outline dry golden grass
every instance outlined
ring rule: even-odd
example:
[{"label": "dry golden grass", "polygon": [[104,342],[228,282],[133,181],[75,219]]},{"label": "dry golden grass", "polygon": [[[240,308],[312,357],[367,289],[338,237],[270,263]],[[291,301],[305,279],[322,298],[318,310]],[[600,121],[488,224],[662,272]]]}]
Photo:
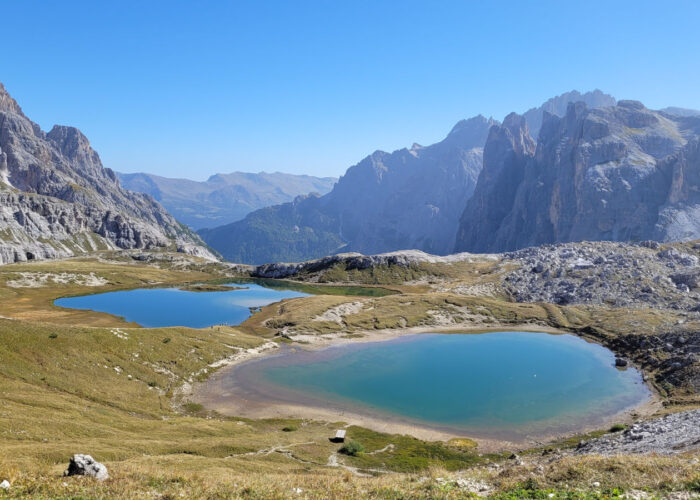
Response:
[{"label": "dry golden grass", "polygon": [[[400,287],[406,294],[381,297],[313,296],[270,305],[237,328],[194,329],[184,328],[133,328],[117,318],[100,313],[61,310],[51,305],[55,298],[87,291],[76,284],[54,284],[41,288],[10,288],[5,284],[23,272],[93,274],[109,281],[108,285],[90,288],[89,292],[210,280],[221,277],[218,267],[161,268],[140,263],[108,263],[87,259],[0,267],[0,315],[20,319],[0,321],[0,477],[13,483],[9,491],[0,491],[0,497],[37,498],[469,498],[473,495],[452,481],[460,477],[472,477],[488,483],[492,494],[504,498],[521,498],[526,494],[546,498],[550,491],[563,498],[597,498],[592,482],[601,482],[601,488],[638,488],[659,492],[699,488],[698,467],[684,457],[565,457],[546,464],[530,457],[524,466],[515,467],[497,457],[480,456],[470,442],[429,443],[405,436],[392,436],[354,427],[348,432],[371,453],[392,444],[394,448],[380,453],[338,458],[339,467],[326,466],[339,447],[327,440],[339,423],[225,418],[179,400],[177,390],[182,384],[205,378],[212,370],[210,365],[236,351],[259,345],[285,325],[314,334],[340,330],[347,334],[371,330],[435,324],[435,317],[452,317],[456,324],[493,328],[527,324],[577,330],[593,326],[592,335],[612,335],[616,331],[654,331],[675,320],[671,314],[637,310],[633,316],[619,310],[562,307],[543,304],[513,304],[499,298],[428,292],[435,284]],[[102,484],[87,478],[60,477],[72,453],[88,453],[107,464],[112,478]],[[494,278],[494,267],[455,266],[444,272],[444,282],[454,277],[470,284]],[[368,307],[345,317],[344,324],[311,320],[339,304],[360,301]],[[353,468],[385,470],[376,477],[358,477]],[[504,464],[498,470],[484,466],[486,459]]]}]

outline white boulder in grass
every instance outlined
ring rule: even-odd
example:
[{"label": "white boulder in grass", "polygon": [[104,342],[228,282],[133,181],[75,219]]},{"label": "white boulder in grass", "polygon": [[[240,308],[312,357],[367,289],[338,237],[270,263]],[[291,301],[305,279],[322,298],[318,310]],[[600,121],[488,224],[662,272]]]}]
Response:
[{"label": "white boulder in grass", "polygon": [[4,481],[0,482],[0,488],[6,490],[10,489],[10,482],[7,480],[2,480]]},{"label": "white boulder in grass", "polygon": [[64,476],[83,475],[93,477],[101,481],[108,479],[109,475],[105,465],[94,460],[90,455],[80,454],[75,454],[70,460],[68,468],[64,473]]}]

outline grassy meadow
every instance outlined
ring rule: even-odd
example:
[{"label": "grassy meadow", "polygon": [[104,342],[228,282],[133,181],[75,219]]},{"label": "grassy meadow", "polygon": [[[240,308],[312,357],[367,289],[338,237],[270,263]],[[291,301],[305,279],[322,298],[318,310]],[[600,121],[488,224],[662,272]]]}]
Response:
[{"label": "grassy meadow", "polygon": [[[498,283],[493,265],[454,265],[417,270],[412,283],[398,285],[400,270],[387,270],[366,278],[339,274],[337,282],[385,286],[403,293],[380,296],[318,295],[285,301],[265,307],[238,328],[141,328],[108,314],[61,309],[52,305],[57,297],[132,288],[212,282],[236,275],[229,267],[192,260],[185,264],[163,260],[147,263],[106,254],[96,257],[10,265],[0,267],[0,478],[11,482],[10,490],[0,490],[0,498],[443,498],[471,498],[478,489],[497,498],[611,498],[631,489],[643,489],[657,495],[671,490],[700,490],[700,474],[691,457],[565,457],[545,464],[534,451],[519,466],[507,458],[512,450],[485,454],[471,441],[431,442],[349,426],[348,439],[361,444],[364,451],[353,456],[342,453],[328,438],[345,423],[284,419],[253,420],[223,417],[182,398],[182,388],[204,379],[216,369],[218,361],[271,341],[290,341],[277,335],[282,330],[309,335],[353,335],[399,328],[501,328],[518,325],[565,330],[589,329],[596,335],[611,334],[598,328],[604,323],[632,332],[640,321],[650,330],[674,321],[674,317],[649,310],[630,315],[538,304],[512,304],[499,297],[471,297],[438,290],[446,280],[469,284]],[[107,465],[111,478],[101,483],[85,477],[61,477],[71,455],[84,452]],[[362,308],[338,321],[317,319],[330,309],[359,302]]]}]

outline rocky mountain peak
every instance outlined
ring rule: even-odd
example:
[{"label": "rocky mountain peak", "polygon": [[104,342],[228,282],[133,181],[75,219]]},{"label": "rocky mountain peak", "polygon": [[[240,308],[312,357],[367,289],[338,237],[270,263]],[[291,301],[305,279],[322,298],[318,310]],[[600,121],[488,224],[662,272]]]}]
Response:
[{"label": "rocky mountain peak", "polygon": [[55,125],[46,135],[47,139],[53,143],[60,151],[65,156],[72,159],[85,159],[89,157],[92,162],[101,163],[97,154],[92,148],[88,139],[81,131],[74,127],[67,126]]},{"label": "rocky mountain peak", "polygon": [[510,113],[505,119],[501,126],[492,127],[484,149],[485,162],[487,157],[496,152],[501,153],[505,150],[514,152],[519,155],[530,155],[534,154],[536,144],[530,135],[527,122],[524,116],[514,113]]},{"label": "rocky mountain peak", "polygon": [[513,136],[527,134],[529,137],[529,129],[525,117],[516,113],[512,112],[504,119],[502,126],[506,129],[511,132]]},{"label": "rocky mountain peak", "polygon": [[492,118],[486,118],[482,115],[478,115],[468,119],[460,120],[451,130],[443,143],[455,145],[465,149],[471,149],[477,147],[482,147],[486,141],[490,128],[495,125],[498,125],[498,122]]},{"label": "rocky mountain peak", "polygon": [[605,240],[622,241],[658,240],[669,241],[700,238],[700,196],[696,195],[700,182],[697,173],[700,169],[700,120],[651,111],[638,101],[620,101],[619,105],[592,108],[582,101],[568,103],[564,117],[545,112],[535,153],[517,116],[509,115],[501,128],[493,128],[484,151],[484,166],[473,196],[464,212],[459,229],[456,251],[490,252],[516,249],[546,243]]},{"label": "rocky mountain peak", "polygon": [[555,116],[562,117],[567,115],[569,103],[584,102],[589,109],[614,106],[616,105],[616,101],[614,97],[597,89],[591,92],[581,93],[575,90],[570,91],[549,99],[538,108],[532,108],[524,113],[531,135],[534,139],[538,139],[541,127],[543,126],[545,116]]},{"label": "rocky mountain peak", "polygon": [[0,83],[0,111],[10,112],[24,116],[20,106],[18,104],[10,95],[2,83]]}]

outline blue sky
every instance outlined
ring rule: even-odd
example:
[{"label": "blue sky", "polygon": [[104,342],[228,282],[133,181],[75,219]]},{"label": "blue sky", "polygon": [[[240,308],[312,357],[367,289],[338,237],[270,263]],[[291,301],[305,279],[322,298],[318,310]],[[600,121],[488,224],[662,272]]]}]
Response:
[{"label": "blue sky", "polygon": [[457,120],[480,113],[500,119],[512,110],[522,112],[563,91],[599,88],[619,98],[637,98],[653,109],[673,105],[700,109],[700,2],[694,1],[424,1],[179,2],[175,1],[62,2],[28,0],[2,3],[2,50],[0,54],[0,79],[28,115],[47,130],[55,123],[77,126],[87,135],[107,166],[124,172],[143,171],[202,180],[215,172],[264,170],[335,176],[376,149],[390,150],[441,140]]}]

